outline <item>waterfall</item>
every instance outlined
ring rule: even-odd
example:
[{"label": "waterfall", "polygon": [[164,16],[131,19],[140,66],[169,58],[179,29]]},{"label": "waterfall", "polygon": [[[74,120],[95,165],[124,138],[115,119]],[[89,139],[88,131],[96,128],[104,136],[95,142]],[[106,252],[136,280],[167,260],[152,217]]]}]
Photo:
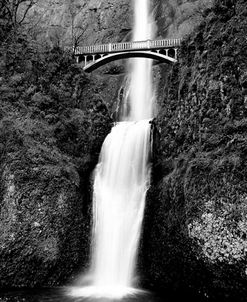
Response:
[{"label": "waterfall", "polygon": [[[129,110],[124,112],[120,122],[116,123],[111,132],[106,138],[103,144],[98,164],[94,174],[93,213],[94,217],[92,251],[90,275],[91,285],[78,289],[74,289],[72,294],[76,296],[85,296],[119,298],[135,292],[136,261],[145,204],[145,199],[150,179],[150,166],[149,162],[150,148],[150,120],[153,116],[152,62],[149,58],[131,59],[130,78],[127,96],[129,104]],[[152,23],[149,14],[149,0],[134,0],[135,10],[135,16],[133,40],[143,40],[152,39]]]},{"label": "waterfall", "polygon": [[[138,121],[144,119],[151,119],[153,116],[153,109],[154,104],[153,100],[152,77],[152,60],[143,58],[139,58],[131,60],[130,81],[130,90],[129,88],[130,96],[130,119]],[[135,4],[135,18],[133,38],[134,41],[142,41],[150,39],[153,39],[153,24],[152,19],[149,14],[149,0],[134,0]]]},{"label": "waterfall", "polygon": [[149,151],[150,129],[149,122],[146,120],[136,122],[121,122],[116,125],[106,139],[102,148],[100,160],[95,172],[94,193],[94,233],[94,246],[92,263],[93,283],[100,295],[105,296],[122,296],[132,291],[135,263],[145,202],[145,195],[148,187],[149,179],[149,168],[148,163]]},{"label": "waterfall", "polygon": [[[126,99],[130,104],[123,109],[123,113],[122,120],[131,120],[138,121],[144,119],[149,119],[153,118],[154,104],[154,98],[152,84],[152,60],[144,58],[138,58],[130,60],[129,65],[130,72],[129,76],[130,80],[128,91]],[[135,12],[133,35],[133,41],[141,41],[150,40],[154,38],[154,23],[150,15],[149,10],[149,0],[134,0],[134,14]]]}]

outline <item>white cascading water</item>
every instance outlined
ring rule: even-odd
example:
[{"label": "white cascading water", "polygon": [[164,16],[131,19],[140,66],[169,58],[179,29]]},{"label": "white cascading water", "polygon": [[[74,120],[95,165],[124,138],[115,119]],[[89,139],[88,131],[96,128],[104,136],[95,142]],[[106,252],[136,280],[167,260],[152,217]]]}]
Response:
[{"label": "white cascading water", "polygon": [[[106,138],[103,144],[98,165],[95,170],[93,205],[94,224],[93,229],[92,257],[90,270],[91,282],[90,286],[72,290],[72,296],[86,296],[118,298],[136,292],[134,280],[136,276],[136,259],[144,211],[146,193],[149,186],[150,174],[149,156],[150,152],[150,120],[153,115],[152,63],[151,59],[139,58],[131,60],[130,83],[128,89],[129,113],[123,114],[122,121],[116,124]],[[152,39],[152,25],[149,15],[149,0],[134,0],[135,6],[135,20],[133,40],[138,41]]]},{"label": "white cascading water", "polygon": [[[143,58],[138,58],[131,61],[130,80],[129,97],[130,95],[130,110],[129,119],[137,121],[145,119],[149,119],[153,118],[154,101],[153,101],[152,72],[152,60]],[[135,20],[133,38],[134,41],[141,41],[150,40],[154,38],[153,21],[149,13],[149,0],[134,0],[135,6],[134,13],[135,11]]]}]

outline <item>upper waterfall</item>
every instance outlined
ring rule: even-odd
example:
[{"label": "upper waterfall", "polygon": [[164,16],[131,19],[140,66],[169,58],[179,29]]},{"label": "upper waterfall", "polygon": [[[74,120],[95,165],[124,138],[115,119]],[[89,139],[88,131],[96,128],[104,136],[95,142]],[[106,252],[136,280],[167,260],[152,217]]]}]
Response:
[{"label": "upper waterfall", "polygon": [[[139,58],[131,60],[130,65],[130,82],[129,91],[130,111],[129,115],[127,119],[136,121],[144,119],[150,119],[153,117],[154,105],[154,100],[153,102],[154,94],[152,84],[152,60],[143,58]],[[136,41],[150,40],[154,38],[154,22],[150,14],[149,0],[135,0],[135,7],[134,11],[135,13],[133,35],[133,40]]]}]

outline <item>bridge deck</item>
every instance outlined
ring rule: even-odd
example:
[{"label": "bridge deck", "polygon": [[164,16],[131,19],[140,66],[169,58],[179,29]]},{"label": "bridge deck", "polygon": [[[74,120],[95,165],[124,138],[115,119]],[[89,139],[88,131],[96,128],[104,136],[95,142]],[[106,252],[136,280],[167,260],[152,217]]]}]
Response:
[{"label": "bridge deck", "polygon": [[155,49],[153,50],[168,48],[172,48],[179,47],[181,44],[181,39],[165,39],[161,40],[157,40],[135,41],[131,42],[113,43],[106,44],[87,46],[80,46],[75,49],[75,55],[77,56],[81,55],[100,54],[104,53],[105,54],[107,53],[126,52],[133,50],[150,50]]}]

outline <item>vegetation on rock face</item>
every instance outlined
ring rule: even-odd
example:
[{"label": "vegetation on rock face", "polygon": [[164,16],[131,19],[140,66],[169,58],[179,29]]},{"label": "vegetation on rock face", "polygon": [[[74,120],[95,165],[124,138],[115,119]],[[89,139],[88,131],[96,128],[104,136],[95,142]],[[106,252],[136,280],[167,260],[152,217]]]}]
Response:
[{"label": "vegetation on rock face", "polygon": [[208,9],[209,9],[213,6],[214,0],[169,0],[163,1],[156,0],[152,1],[156,4],[155,10],[157,23],[158,25],[157,35],[162,37],[175,38],[183,38],[187,35],[191,33],[204,19]]},{"label": "vegetation on rock face", "polygon": [[6,22],[1,24],[0,65],[0,211],[0,287],[50,285],[61,284],[75,273],[87,265],[90,241],[90,174],[96,164],[102,143],[111,126],[111,120],[106,106],[103,101],[95,92],[91,83],[80,67],[76,66],[70,53],[65,52],[58,48],[52,48],[34,42],[21,26],[15,27],[7,25],[10,31],[6,31]]},{"label": "vegetation on rock face", "polygon": [[246,263],[247,258],[246,207],[247,188],[246,184],[247,170],[246,162],[247,146],[246,129],[247,123],[247,97],[246,84],[247,62],[246,58],[247,48],[246,38],[247,30],[247,1],[222,1],[218,0],[214,8],[206,11],[205,19],[197,30],[183,42],[179,57],[179,63],[173,67],[164,91],[164,101],[156,122],[159,132],[153,182],[147,203],[146,219],[144,223],[143,247],[142,256],[145,261],[143,265],[146,276],[154,288],[188,289],[212,300],[219,299],[225,300],[234,298],[240,301],[245,301],[247,284]]}]

